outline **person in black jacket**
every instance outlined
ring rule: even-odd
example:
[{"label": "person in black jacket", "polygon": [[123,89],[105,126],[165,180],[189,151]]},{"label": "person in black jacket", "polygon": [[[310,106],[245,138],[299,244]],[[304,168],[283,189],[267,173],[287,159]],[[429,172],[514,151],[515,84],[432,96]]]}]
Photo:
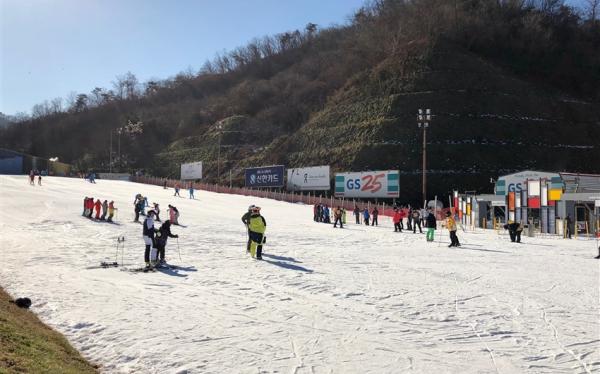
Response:
[{"label": "person in black jacket", "polygon": [[523,229],[523,226],[518,222],[514,222],[508,224],[503,227],[506,229],[508,229],[511,241],[511,242],[515,242],[520,243],[521,239],[521,233]]},{"label": "person in black jacket", "polygon": [[178,238],[178,235],[172,234],[170,230],[171,224],[170,220],[166,220],[159,229],[156,233],[156,237],[155,241],[156,243],[158,263],[161,264],[165,264],[165,249],[167,241],[169,237],[174,238]]},{"label": "person in black jacket", "polygon": [[435,214],[430,210],[428,210],[428,214],[425,219],[426,224],[427,228],[427,240],[428,242],[432,242],[434,241],[436,226],[437,224]]}]

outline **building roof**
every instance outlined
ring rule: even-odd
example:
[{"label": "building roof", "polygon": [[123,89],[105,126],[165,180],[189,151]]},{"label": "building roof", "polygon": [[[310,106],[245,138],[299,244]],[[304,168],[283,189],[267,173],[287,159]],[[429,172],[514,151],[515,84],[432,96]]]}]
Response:
[{"label": "building roof", "polygon": [[565,192],[569,193],[573,193],[600,192],[600,175],[596,174],[567,173],[559,173],[562,179],[565,183]]}]

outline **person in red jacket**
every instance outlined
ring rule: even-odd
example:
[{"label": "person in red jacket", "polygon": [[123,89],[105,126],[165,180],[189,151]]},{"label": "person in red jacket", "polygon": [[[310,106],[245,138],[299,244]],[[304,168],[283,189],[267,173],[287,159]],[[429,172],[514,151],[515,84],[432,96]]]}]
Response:
[{"label": "person in red jacket", "polygon": [[399,224],[400,230],[404,229],[403,221],[405,217],[406,219],[407,214],[405,210],[401,208],[399,208],[400,217]]},{"label": "person in red jacket", "polygon": [[88,218],[92,218],[93,210],[94,206],[94,202],[93,197],[89,197],[87,201],[87,216]]},{"label": "person in red jacket", "polygon": [[399,210],[400,209],[394,209],[393,221],[394,225],[394,232],[402,232],[402,229],[400,225],[401,218],[401,214]]},{"label": "person in red jacket", "polygon": [[96,209],[96,214],[95,219],[99,219],[100,218],[100,214],[102,206],[102,202],[98,199],[97,199],[95,204],[94,205],[95,211]]}]

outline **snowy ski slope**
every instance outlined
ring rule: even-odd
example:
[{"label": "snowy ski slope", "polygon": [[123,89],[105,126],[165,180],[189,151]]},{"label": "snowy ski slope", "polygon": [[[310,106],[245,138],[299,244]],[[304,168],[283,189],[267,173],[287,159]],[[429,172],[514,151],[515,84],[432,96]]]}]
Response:
[{"label": "snowy ski slope", "polygon": [[[63,334],[89,359],[100,364],[107,373],[532,373],[589,373],[600,370],[599,267],[593,241],[524,237],[525,244],[510,244],[506,235],[481,231],[458,234],[464,248],[447,249],[447,230],[442,233],[443,244],[426,242],[423,234],[394,233],[390,220],[382,216],[379,228],[348,224],[343,230],[312,222],[312,207],[241,196],[196,191],[196,200],[172,197],[173,191],[134,183],[98,180],[96,185],[77,179],[44,177],[42,187],[29,185],[26,176],[0,176],[0,221],[2,236],[2,265],[0,269],[0,285],[14,296],[29,296],[33,301],[33,311]],[[177,253],[177,240],[169,239],[167,258],[184,269],[151,273],[131,273],[114,269],[87,269],[104,261],[114,261],[116,237],[126,236],[124,263],[134,266],[142,264],[143,246],[140,224],[132,223],[134,197],[138,192],[161,204],[163,220],[169,203],[178,206],[184,227],[173,227],[172,232],[180,235],[181,262]],[[253,202],[261,206],[268,225],[264,261],[251,260],[245,253],[246,231],[239,218]],[[114,200],[119,212],[116,225],[91,221],[82,217],[82,198],[87,195]]]}]

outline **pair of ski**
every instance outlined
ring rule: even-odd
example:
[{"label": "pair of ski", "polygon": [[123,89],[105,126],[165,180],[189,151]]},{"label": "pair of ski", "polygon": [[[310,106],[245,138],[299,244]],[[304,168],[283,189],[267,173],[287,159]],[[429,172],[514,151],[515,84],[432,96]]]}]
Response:
[{"label": "pair of ski", "polygon": [[137,273],[141,272],[145,273],[150,272],[154,272],[162,270],[175,270],[182,269],[182,268],[176,265],[166,264],[159,264],[161,265],[152,266],[148,266],[136,268],[130,268],[124,267],[120,270],[125,271]]}]

